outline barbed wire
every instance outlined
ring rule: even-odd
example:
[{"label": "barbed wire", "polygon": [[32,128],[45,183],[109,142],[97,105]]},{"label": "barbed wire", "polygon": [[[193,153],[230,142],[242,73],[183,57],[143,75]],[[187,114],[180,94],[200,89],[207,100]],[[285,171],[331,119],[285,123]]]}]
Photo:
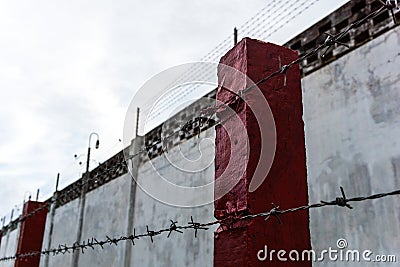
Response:
[{"label": "barbed wire", "polygon": [[[278,4],[284,5],[284,2],[270,1],[266,5],[253,16],[246,21],[245,23],[238,27],[242,30],[245,29],[247,30],[249,26],[261,19],[263,15],[266,16],[262,13],[267,10],[268,14],[276,11],[275,8],[276,8]],[[200,61],[210,61],[217,52],[218,55],[218,52],[222,49],[226,49],[226,47],[227,43],[231,43],[232,39],[232,35],[229,35],[206,54],[202,57],[201,56]],[[280,7],[279,5],[278,8]]]},{"label": "barbed wire", "polygon": [[[254,34],[256,38],[261,37],[262,39],[266,39],[271,36],[275,33],[279,31],[281,29],[291,21],[293,20],[301,14],[302,14],[309,9],[318,2],[321,0],[313,0],[315,1],[310,1],[304,2],[300,5],[296,7],[292,10],[290,11],[298,11],[297,13],[287,18],[286,20],[282,20],[280,25],[273,25],[278,27],[272,30],[270,29],[266,29],[262,32],[258,34],[261,30],[260,28],[259,31]],[[307,5],[305,4],[308,3]]]},{"label": "barbed wire", "polygon": [[[290,2],[280,1],[269,1],[265,6],[252,17],[243,24],[238,27],[242,33],[243,32],[249,33],[254,29],[249,30],[250,27],[255,25],[255,23],[262,19],[262,23],[273,14],[281,16],[283,14],[282,9]],[[205,61],[214,60],[219,53],[222,49],[226,49],[229,44],[232,44],[232,37],[233,36],[229,35],[220,43],[215,47],[207,54],[200,59],[200,61]],[[258,22],[256,25],[261,25]],[[266,13],[262,12],[266,11]]]},{"label": "barbed wire", "polygon": [[148,238],[152,244],[155,240],[154,237],[166,233],[168,239],[173,232],[181,234],[186,230],[194,230],[194,237],[197,238],[197,234],[199,230],[209,230],[211,226],[219,224],[222,228],[230,229],[234,228],[234,224],[241,221],[253,220],[257,218],[262,218],[266,221],[273,217],[278,220],[279,224],[284,224],[280,217],[285,214],[298,212],[299,211],[325,207],[330,206],[345,207],[350,209],[354,208],[348,203],[359,202],[384,198],[389,196],[400,195],[400,190],[358,197],[348,198],[346,196],[343,187],[339,187],[342,195],[331,201],[321,201],[318,203],[296,207],[285,209],[281,209],[276,204],[272,203],[273,208],[264,212],[235,217],[231,216],[204,223],[198,222],[194,220],[193,216],[190,217],[190,221],[183,225],[179,225],[178,222],[171,219],[168,227],[161,228],[158,230],[151,230],[146,224],[146,231],[137,235],[135,227],[133,230],[133,235],[114,237],[107,236],[99,241],[97,238],[93,237],[79,243],[76,242],[71,245],[60,244],[56,247],[39,251],[34,251],[26,253],[16,254],[12,256],[4,257],[0,258],[0,261],[20,260],[26,258],[42,255],[57,255],[69,253],[75,251],[81,251],[83,255],[85,250],[91,248],[93,251],[96,247],[103,249],[105,245],[116,246],[122,241],[127,241],[134,245],[136,240]]},{"label": "barbed wire", "polygon": [[[288,23],[284,20],[291,16],[293,19],[297,17],[309,8],[321,0],[314,0],[312,1],[307,1],[301,2],[296,6],[295,4],[288,2],[289,6],[284,9],[283,12],[287,12],[284,17],[278,18],[276,20],[274,16],[267,24],[262,27],[254,27],[254,32],[251,32],[251,35],[255,38],[261,37],[263,33],[264,34],[269,32],[275,27],[273,26],[278,26],[282,24],[281,28]],[[308,2],[307,8],[300,10],[299,9],[307,4]],[[269,37],[273,33],[276,32],[275,31],[269,35],[263,38],[265,38]],[[295,13],[298,9],[299,11],[300,12]],[[261,32],[262,30],[262,34],[258,34]]]},{"label": "barbed wire", "polygon": [[[267,13],[262,14],[262,16],[255,20],[256,22],[264,16],[263,22],[269,19],[270,22],[263,26],[265,29],[262,34],[268,33],[271,29],[270,25],[278,24],[286,19],[291,13],[286,14],[291,6],[293,8],[292,12],[297,10],[307,3],[309,3],[306,7],[293,15],[290,19],[294,19],[300,15],[320,0],[313,0],[311,1],[305,1],[301,2],[297,1],[294,5],[289,2],[277,2],[273,5],[267,5],[268,9]],[[151,120],[159,116],[164,111],[168,109],[176,103],[182,100],[187,95],[196,90],[199,86],[193,85],[188,88],[182,88],[173,93],[173,98],[171,95],[167,96],[156,106],[154,111],[150,114],[149,119]],[[208,69],[201,65],[195,65],[188,70],[181,76],[174,81],[174,82],[166,87],[170,89],[173,85],[183,81],[192,75],[196,75],[196,78],[206,76],[211,73]],[[229,36],[223,41],[224,45],[220,44],[218,49],[215,48],[211,56],[200,59],[200,61],[216,61],[223,51],[229,49],[232,45],[230,41],[231,37]],[[249,30],[248,27],[240,28],[244,26],[238,27],[244,36],[255,36],[254,30],[257,28],[255,27]],[[274,32],[266,36],[268,37],[286,25],[288,24],[286,22],[274,30]],[[275,12],[273,8],[276,7],[277,3],[283,3],[280,7],[280,12]]]},{"label": "barbed wire", "polygon": [[[227,120],[218,121],[213,119],[217,111],[226,108],[226,105],[236,102],[241,99],[243,99],[248,92],[257,86],[279,75],[285,75],[290,68],[323,50],[322,57],[335,45],[340,45],[347,46],[341,40],[349,31],[369,20],[374,18],[379,15],[382,11],[387,10],[391,12],[394,22],[397,23],[393,12],[393,8],[399,8],[397,1],[386,1],[378,0],[382,5],[379,9],[352,23],[342,31],[334,35],[325,32],[326,37],[325,41],[290,63],[282,66],[274,72],[263,78],[252,85],[235,93],[227,89],[232,95],[228,100],[221,104],[214,107],[207,107],[199,112],[200,116],[195,117],[184,124],[170,134],[153,141],[153,143],[145,146],[137,152],[127,157],[109,168],[107,168],[84,180],[82,178],[77,187],[66,190],[56,197],[52,197],[36,209],[20,217],[8,225],[22,222],[54,204],[61,198],[72,193],[80,192],[84,186],[104,175],[108,175],[112,173],[117,169],[124,168],[129,169],[127,161],[145,152],[148,153],[150,149],[160,144],[167,143],[165,141],[177,134],[183,133],[190,136],[196,131],[190,132],[189,128],[194,129],[196,128],[189,125],[197,124],[200,128],[207,124],[206,128],[222,124]],[[217,220],[209,223],[202,223],[194,222],[192,217],[190,222],[185,226],[180,226],[175,222],[171,221],[171,226],[157,231],[149,230],[147,225],[147,233],[135,235],[135,229],[133,235],[116,238],[108,238],[102,241],[98,241],[94,238],[80,243],[76,243],[70,246],[60,244],[57,248],[50,249],[0,258],[0,261],[8,260],[52,254],[56,255],[61,253],[64,254],[71,251],[78,250],[84,251],[88,247],[93,248],[99,245],[102,249],[105,244],[116,245],[121,241],[131,241],[134,245],[134,240],[144,237],[149,237],[153,242],[153,237],[168,231],[168,238],[172,232],[181,232],[180,230],[194,229],[197,237],[197,230],[207,230],[209,226],[217,224],[225,225],[228,219]],[[391,192],[361,197],[346,199],[343,188],[341,188],[342,196],[333,201],[328,202],[322,201],[320,203],[283,210],[273,204],[274,208],[269,211],[252,215],[248,215],[234,219],[235,220],[253,219],[259,217],[266,217],[267,220],[272,216],[280,220],[279,215],[303,210],[328,206],[337,206],[353,208],[347,203],[381,198],[387,196],[400,194],[400,190]],[[163,145],[162,150],[168,153],[168,147]]]}]

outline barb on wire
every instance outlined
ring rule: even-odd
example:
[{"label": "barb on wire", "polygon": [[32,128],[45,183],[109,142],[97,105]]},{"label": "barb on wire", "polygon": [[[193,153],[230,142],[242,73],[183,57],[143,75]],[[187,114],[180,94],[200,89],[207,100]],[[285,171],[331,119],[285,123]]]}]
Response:
[{"label": "barb on wire", "polygon": [[340,188],[342,195],[341,197],[337,197],[336,200],[330,202],[322,201],[320,202],[327,205],[336,205],[342,207],[346,207],[350,209],[354,209],[348,203],[348,201],[345,195],[345,193],[343,187],[340,187]]},{"label": "barb on wire", "polygon": [[158,233],[154,231],[149,230],[148,224],[147,226],[146,224],[147,234],[150,238],[152,243],[153,243],[153,236],[157,235]]},{"label": "barb on wire", "polygon": [[266,216],[265,220],[267,220],[272,216],[276,218],[278,220],[279,224],[282,224],[282,222],[279,216],[280,214],[279,206],[277,206],[273,203],[271,204],[275,207],[269,211],[269,214],[270,215]]},{"label": "barb on wire", "polygon": [[326,54],[330,51],[335,44],[341,45],[346,47],[349,48],[349,45],[348,45],[344,43],[339,41],[337,37],[336,39],[335,36],[329,33],[323,33],[328,36],[327,37],[324,43],[324,44],[326,47],[324,51],[321,56],[321,58],[325,58]]},{"label": "barb on wire", "polygon": [[192,215],[191,218],[190,216],[191,221],[187,223],[191,226],[192,226],[192,227],[195,231],[195,238],[197,238],[197,233],[199,229],[204,230],[208,230],[208,228],[202,226],[202,224],[197,222],[194,222]]},{"label": "barb on wire", "polygon": [[183,233],[180,229],[179,231],[177,227],[179,226],[175,225],[179,222],[171,220],[170,219],[171,223],[169,231],[167,238],[169,238],[172,232],[175,231],[179,233]]}]

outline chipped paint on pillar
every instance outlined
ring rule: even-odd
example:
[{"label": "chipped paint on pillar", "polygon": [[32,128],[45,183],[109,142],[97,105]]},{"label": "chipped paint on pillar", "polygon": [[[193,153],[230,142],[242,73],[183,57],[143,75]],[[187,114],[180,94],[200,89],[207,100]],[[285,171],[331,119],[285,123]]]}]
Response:
[{"label": "chipped paint on pillar", "polygon": [[[286,73],[286,86],[284,86],[284,74],[261,84],[259,87],[269,104],[275,120],[277,141],[275,157],[272,167],[262,185],[255,192],[249,192],[248,187],[260,155],[260,139],[269,137],[260,136],[259,126],[247,104],[243,103],[236,110],[247,130],[250,140],[250,156],[246,171],[236,186],[222,198],[215,201],[215,218],[222,218],[244,214],[253,214],[273,208],[272,203],[284,208],[308,204],[304,134],[304,126],[302,118],[302,102],[299,67],[295,66]],[[310,249],[310,243],[308,211],[303,211],[293,215],[281,216],[285,223],[281,225],[273,218],[267,221],[259,218],[254,220],[234,225],[231,229],[220,227],[215,235],[214,266],[265,266],[266,262],[259,261],[256,253],[266,245],[272,249]],[[220,63],[234,67],[248,76],[255,82],[267,76],[280,68],[280,64],[284,65],[297,58],[297,53],[289,49],[272,44],[245,38],[222,58]],[[231,155],[225,151],[236,142],[231,142],[224,129],[220,126],[216,131],[216,155],[215,159],[216,171],[215,176],[217,180],[225,168],[228,161],[239,162],[243,161],[240,154]],[[279,262],[276,258],[272,262],[273,266],[311,266],[311,262]],[[242,79],[233,79],[229,86],[238,89],[247,88],[250,84]],[[226,101],[230,96],[227,90],[219,89],[217,93],[217,100]],[[244,98],[249,101],[257,101],[251,92]],[[222,78],[219,72],[219,83]]]}]

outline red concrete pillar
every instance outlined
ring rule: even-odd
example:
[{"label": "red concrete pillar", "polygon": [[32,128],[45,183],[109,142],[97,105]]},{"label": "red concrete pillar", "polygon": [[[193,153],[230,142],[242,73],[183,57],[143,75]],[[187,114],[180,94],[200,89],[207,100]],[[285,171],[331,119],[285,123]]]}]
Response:
[{"label": "red concrete pillar", "polygon": [[[43,237],[44,233],[46,220],[48,210],[47,207],[26,218],[22,220],[21,224],[17,250],[17,254],[22,254],[31,252],[36,251],[40,251],[42,248]],[[40,255],[36,256],[16,259],[14,267],[38,267],[40,260]],[[22,217],[41,207],[47,203],[41,202],[29,201],[25,203],[23,212]]]},{"label": "red concrete pillar", "polygon": [[[299,68],[296,64],[285,75],[279,75],[259,85],[261,91],[270,106],[276,124],[276,148],[274,160],[270,170],[262,184],[253,192],[249,192],[249,185],[260,156],[260,140],[265,137],[268,143],[268,136],[261,136],[259,126],[254,115],[246,103],[230,105],[235,111],[246,129],[249,140],[250,155],[246,170],[234,188],[227,194],[215,201],[215,217],[219,219],[254,214],[271,210],[274,202],[281,210],[308,204],[308,195],[304,133],[304,126],[302,118],[302,103],[301,80]],[[262,218],[235,223],[229,227],[221,226],[215,234],[214,247],[214,266],[311,266],[311,261],[290,261],[288,255],[291,250],[303,251],[311,249],[309,226],[309,214],[308,210],[290,214],[280,215],[283,224],[273,217],[266,221]],[[246,37],[234,47],[221,59],[220,63],[233,67],[248,76],[255,83],[298,57],[297,52],[284,47],[251,39]],[[246,161],[240,153],[227,153],[226,149],[236,144],[237,140],[233,142],[227,138],[227,131],[222,127],[217,127],[216,136],[215,178],[218,179],[225,170],[228,161],[240,163]],[[251,85],[248,81],[236,78],[228,82],[230,89],[237,92]],[[219,87],[217,94],[217,100],[225,102],[232,97],[232,93]],[[274,254],[262,261],[256,256],[258,252],[266,247],[268,252],[275,250]],[[247,103],[263,101],[250,92],[244,97]],[[277,257],[278,250],[286,250],[285,256],[289,261],[280,261]],[[227,77],[220,69],[218,75],[219,83],[226,84]],[[242,131],[243,126],[236,126],[237,131]],[[235,171],[231,171],[232,175],[235,176]],[[259,256],[264,257],[263,252]]]}]

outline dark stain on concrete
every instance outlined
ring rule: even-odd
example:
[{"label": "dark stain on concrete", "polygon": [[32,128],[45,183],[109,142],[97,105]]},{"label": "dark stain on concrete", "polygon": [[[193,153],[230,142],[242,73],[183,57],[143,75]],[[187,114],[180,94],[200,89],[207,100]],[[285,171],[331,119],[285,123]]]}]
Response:
[{"label": "dark stain on concrete", "polygon": [[400,186],[400,155],[399,157],[395,157],[391,159],[392,170],[394,175],[395,181],[394,179],[395,184],[395,188],[399,188]]},{"label": "dark stain on concrete", "polygon": [[[371,116],[375,123],[380,124],[378,123],[390,122],[396,119],[400,113],[400,108],[398,102],[400,96],[395,87],[394,89],[394,82],[385,82],[383,85],[383,78],[377,77],[372,70],[368,70],[369,74],[367,85],[369,91],[373,101],[370,107],[370,112]],[[395,79],[397,83],[398,79]]]}]

